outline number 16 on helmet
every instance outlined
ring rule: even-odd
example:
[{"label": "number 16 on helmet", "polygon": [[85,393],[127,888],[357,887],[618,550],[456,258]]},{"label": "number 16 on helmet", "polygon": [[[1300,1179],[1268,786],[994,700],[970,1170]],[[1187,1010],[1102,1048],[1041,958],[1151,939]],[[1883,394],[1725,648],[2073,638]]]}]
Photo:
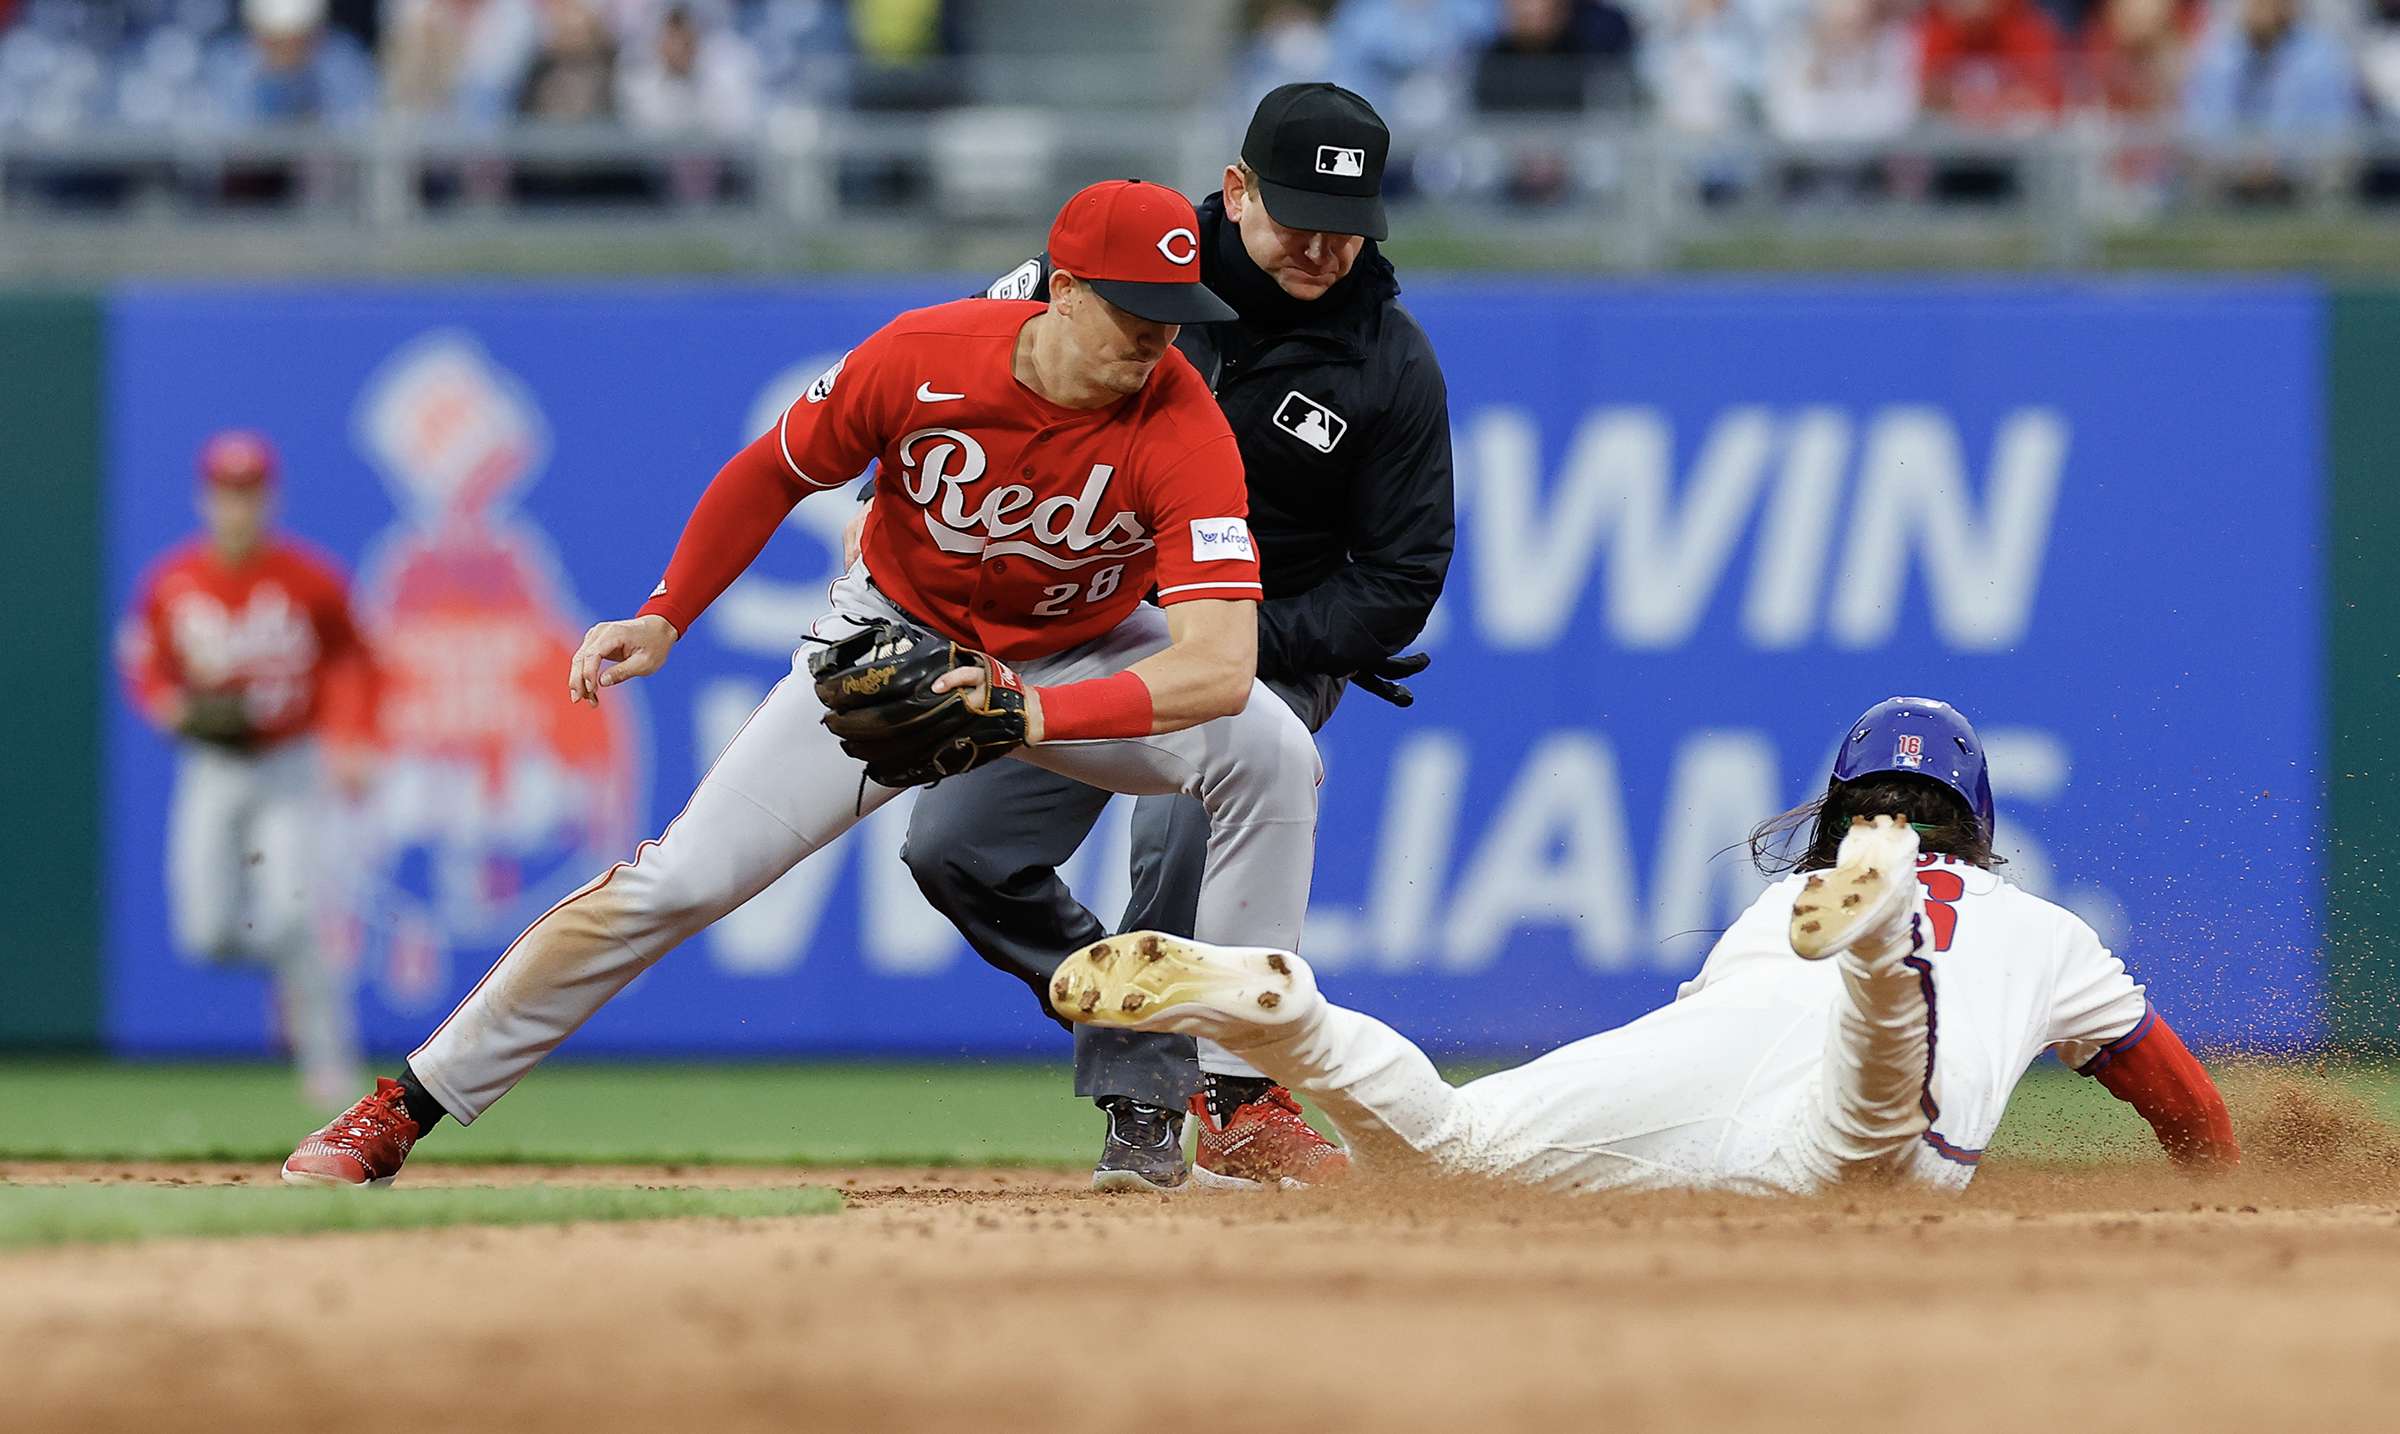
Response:
[{"label": "number 16 on helmet", "polygon": [[1973,726],[1955,708],[1939,700],[1917,697],[1893,697],[1873,706],[1853,723],[1835,761],[1832,776],[1838,781],[1849,781],[1881,772],[1911,772],[1931,778],[1957,791],[1970,804],[1988,841],[1994,832],[1995,810],[1985,753]]}]

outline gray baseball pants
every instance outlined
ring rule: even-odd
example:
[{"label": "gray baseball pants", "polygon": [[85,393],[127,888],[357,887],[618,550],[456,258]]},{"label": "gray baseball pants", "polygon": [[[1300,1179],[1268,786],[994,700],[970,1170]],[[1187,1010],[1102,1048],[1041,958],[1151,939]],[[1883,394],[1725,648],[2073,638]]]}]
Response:
[{"label": "gray baseball pants", "polygon": [[312,1103],[357,1085],[364,1065],[351,978],[328,960],[317,939],[326,815],[318,744],[302,736],[247,754],[187,740],[179,744],[166,859],[174,946],[186,961],[208,966],[260,963],[272,970],[294,1054]]},{"label": "gray baseball pants", "polygon": [[[463,1125],[477,1117],[621,989],[678,944],[743,903],[898,793],[870,782],[824,726],[813,683],[802,673],[779,682],[704,778],[681,816],[660,836],[553,908],[527,930],[408,1063],[430,1093]],[[1244,712],[1164,736],[1043,744],[996,766],[1034,764],[1107,790],[1139,795],[1185,793],[1204,803],[1211,817],[1195,922],[1202,940],[1289,948],[1299,941],[1313,866],[1316,787],[1322,772],[1313,740],[1291,709],[1256,686]],[[1049,657],[1015,664],[1027,683],[1054,685],[1110,675],[1169,645],[1164,613],[1142,606],[1108,634]],[[833,610],[815,626],[819,638],[837,641],[867,618],[899,616],[855,566],[832,590]]]},{"label": "gray baseball pants", "polygon": [[[1086,839],[1113,794],[1056,772],[1018,763],[996,763],[922,791],[913,812],[903,855],[928,902],[950,919],[985,962],[1026,982],[1047,1013],[1047,982],[1064,956],[1109,934],[1109,927],[1078,901],[1056,871]],[[1191,796],[1145,795],[1136,802],[1132,825],[1132,895],[1117,931],[1152,930],[1194,936],[1211,827],[1207,808]],[[1180,1110],[1200,1087],[1202,1069],[1245,1076],[1259,1073],[1246,1059],[1183,1035],[1077,1025],[1074,1070],[1075,1094],[1096,1099],[1121,1095],[1154,1107]],[[1343,683],[1327,678],[1308,685],[1266,684],[1315,733],[1342,696]]]}]

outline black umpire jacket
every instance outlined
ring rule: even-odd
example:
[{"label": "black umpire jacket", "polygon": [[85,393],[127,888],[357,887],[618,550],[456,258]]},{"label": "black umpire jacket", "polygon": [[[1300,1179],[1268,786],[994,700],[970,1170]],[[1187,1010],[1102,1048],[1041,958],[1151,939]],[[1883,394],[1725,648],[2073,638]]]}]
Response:
[{"label": "black umpire jacket", "polygon": [[[1453,549],[1455,524],[1450,426],[1445,382],[1427,336],[1399,303],[1397,273],[1370,240],[1343,281],[1313,302],[1294,301],[1250,260],[1218,194],[1199,204],[1203,281],[1241,315],[1230,322],[1184,326],[1176,342],[1216,393],[1238,443],[1247,474],[1250,526],[1259,546],[1265,599],[1260,608],[1258,675],[1283,691],[1313,731],[1329,717],[1348,677],[1400,651],[1419,634],[1443,586]],[[1028,261],[986,290],[994,298],[1045,298],[1051,269],[1044,254]]]}]

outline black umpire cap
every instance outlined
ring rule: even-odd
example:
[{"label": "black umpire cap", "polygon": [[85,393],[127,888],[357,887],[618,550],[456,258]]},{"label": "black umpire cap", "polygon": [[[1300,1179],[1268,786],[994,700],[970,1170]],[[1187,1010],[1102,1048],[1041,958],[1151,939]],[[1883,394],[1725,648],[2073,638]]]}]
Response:
[{"label": "black umpire cap", "polygon": [[1272,219],[1288,228],[1357,235],[1381,241],[1388,233],[1380,190],[1390,139],[1388,129],[1365,99],[1332,83],[1291,83],[1271,91],[1257,107],[1242,145],[1241,157],[1259,177],[1261,196]]}]

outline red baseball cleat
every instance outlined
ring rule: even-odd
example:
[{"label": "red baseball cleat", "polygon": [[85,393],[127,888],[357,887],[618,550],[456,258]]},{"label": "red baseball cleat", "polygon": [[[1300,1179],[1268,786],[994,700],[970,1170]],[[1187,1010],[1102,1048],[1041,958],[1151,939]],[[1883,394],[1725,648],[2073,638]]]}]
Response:
[{"label": "red baseball cleat", "polygon": [[303,1141],[281,1168],[285,1183],[319,1186],[388,1187],[422,1132],[401,1105],[402,1084],[390,1078],[378,1078],[375,1090],[352,1105],[349,1110]]},{"label": "red baseball cleat", "polygon": [[1198,1134],[1191,1178],[1196,1185],[1222,1189],[1260,1189],[1274,1183],[1288,1189],[1327,1184],[1345,1177],[1351,1163],[1347,1152],[1324,1137],[1305,1121],[1299,1104],[1286,1087],[1273,1085],[1251,1102],[1237,1107],[1225,1125],[1219,1127],[1210,1116],[1205,1093],[1192,1096],[1190,1106]]}]

